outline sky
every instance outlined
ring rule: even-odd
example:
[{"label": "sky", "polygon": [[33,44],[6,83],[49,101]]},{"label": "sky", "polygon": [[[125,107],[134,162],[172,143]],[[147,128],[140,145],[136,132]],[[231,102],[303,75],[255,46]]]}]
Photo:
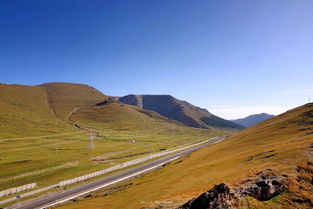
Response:
[{"label": "sky", "polygon": [[203,108],[207,108],[210,112],[227,119],[234,119],[261,112],[279,114],[289,109],[303,104],[309,101],[309,97],[313,98],[313,0],[142,0],[0,0],[0,83],[33,85],[57,81],[89,84],[107,95],[121,96],[129,94],[169,94]]}]

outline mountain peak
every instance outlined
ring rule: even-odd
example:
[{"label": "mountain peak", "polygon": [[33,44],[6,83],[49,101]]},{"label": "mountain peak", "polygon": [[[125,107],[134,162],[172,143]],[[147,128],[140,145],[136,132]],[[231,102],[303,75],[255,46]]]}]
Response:
[{"label": "mountain peak", "polygon": [[274,117],[274,115],[265,113],[262,113],[258,114],[253,114],[248,116],[244,118],[237,119],[231,120],[231,121],[236,123],[242,126],[246,127],[250,127],[255,125],[259,123],[269,119],[273,117]]},{"label": "mountain peak", "polygon": [[170,95],[139,95],[131,94],[119,98],[119,101],[123,103],[140,107],[147,110],[151,110],[156,112],[163,116],[180,122],[188,126],[199,128],[213,128],[211,127],[228,128],[241,129],[241,126],[232,122],[218,117],[214,115],[207,110],[193,105],[185,101],[177,99]]}]

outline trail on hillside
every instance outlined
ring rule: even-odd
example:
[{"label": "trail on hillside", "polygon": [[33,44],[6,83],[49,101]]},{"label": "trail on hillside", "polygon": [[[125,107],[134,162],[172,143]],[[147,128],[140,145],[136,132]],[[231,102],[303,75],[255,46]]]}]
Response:
[{"label": "trail on hillside", "polygon": [[50,171],[61,169],[65,168],[74,167],[78,165],[78,161],[72,161],[74,162],[69,162],[59,165],[42,169],[38,170],[32,171],[25,173],[14,176],[9,177],[5,178],[1,178],[0,181],[4,181],[16,179],[28,176],[44,173]]},{"label": "trail on hillside", "polygon": [[7,150],[1,151],[2,155],[3,153],[12,152],[23,151],[35,149],[42,148],[48,148],[52,146],[55,146],[53,147],[57,146],[73,143],[75,143],[75,141],[65,141],[67,142],[53,143],[47,145],[37,146],[36,145],[34,146],[24,148],[20,148]]},{"label": "trail on hillside", "polygon": [[60,118],[56,113],[56,112],[51,101],[52,101],[52,100],[48,92],[46,91],[45,90],[46,94],[46,101],[47,105],[50,110],[50,112],[53,117]]},{"label": "trail on hillside", "polygon": [[83,131],[74,131],[76,132],[71,132],[56,134],[46,135],[38,136],[24,137],[12,138],[0,139],[0,143],[1,142],[9,140],[11,141],[12,140],[21,140],[28,139],[41,138],[52,137],[56,136],[69,135],[71,134],[85,132]]},{"label": "trail on hillside", "polygon": [[72,115],[76,112],[82,109],[87,107],[87,105],[79,107],[75,107],[71,112],[69,112],[65,118],[65,121],[68,122],[69,122]]}]

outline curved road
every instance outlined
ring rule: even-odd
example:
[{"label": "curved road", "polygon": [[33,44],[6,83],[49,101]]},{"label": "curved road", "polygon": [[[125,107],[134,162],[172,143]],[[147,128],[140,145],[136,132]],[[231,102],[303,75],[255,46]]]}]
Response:
[{"label": "curved road", "polygon": [[145,164],[122,172],[87,184],[74,188],[66,190],[62,192],[51,195],[40,199],[36,199],[31,202],[25,203],[20,206],[14,208],[21,209],[39,209],[48,208],[62,203],[75,198],[86,194],[99,189],[115,184],[120,182],[134,177],[138,175],[155,169],[161,167],[171,161],[175,160],[184,155],[191,153],[208,145],[217,143],[225,138],[223,137],[218,138],[204,144],[189,149],[184,151],[179,152]]}]

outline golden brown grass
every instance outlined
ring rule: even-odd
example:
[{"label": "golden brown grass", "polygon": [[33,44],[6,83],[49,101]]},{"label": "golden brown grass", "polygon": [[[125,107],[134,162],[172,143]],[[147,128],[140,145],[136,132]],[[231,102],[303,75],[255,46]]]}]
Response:
[{"label": "golden brown grass", "polygon": [[[307,162],[312,162],[312,148],[309,148],[313,142],[313,121],[313,104],[307,104],[307,105],[294,109],[258,125],[237,133],[223,141],[217,144],[209,146],[196,152],[177,160],[164,168],[153,172],[131,181],[131,185],[103,197],[105,190],[98,191],[94,194],[96,197],[85,199],[75,203],[70,203],[58,208],[132,208],[153,207],[158,206],[160,202],[168,204],[167,208],[173,208],[198,195],[209,189],[215,184],[224,182],[232,186],[247,178],[256,172],[271,168],[278,174],[285,174],[289,175],[289,188],[282,194],[268,201],[260,202],[252,198],[247,198],[247,203],[250,208],[308,208],[308,202],[301,203],[302,200],[311,201],[313,192],[312,186],[305,181],[313,178],[310,168],[306,168]],[[120,185],[130,184],[128,181]],[[298,167],[300,164],[302,168]]]},{"label": "golden brown grass", "polygon": [[70,112],[72,112],[75,108],[87,106],[96,104],[105,100],[107,97],[99,91],[90,86],[81,84],[63,83],[49,83],[41,85],[47,92],[47,98],[49,103],[55,114],[62,117],[62,118],[66,118]]},{"label": "golden brown grass", "polygon": [[8,85],[0,84],[0,138],[10,138],[41,135],[46,135],[55,133],[75,131],[72,127],[66,123],[54,117],[47,100],[47,94],[43,88],[39,86]]}]

